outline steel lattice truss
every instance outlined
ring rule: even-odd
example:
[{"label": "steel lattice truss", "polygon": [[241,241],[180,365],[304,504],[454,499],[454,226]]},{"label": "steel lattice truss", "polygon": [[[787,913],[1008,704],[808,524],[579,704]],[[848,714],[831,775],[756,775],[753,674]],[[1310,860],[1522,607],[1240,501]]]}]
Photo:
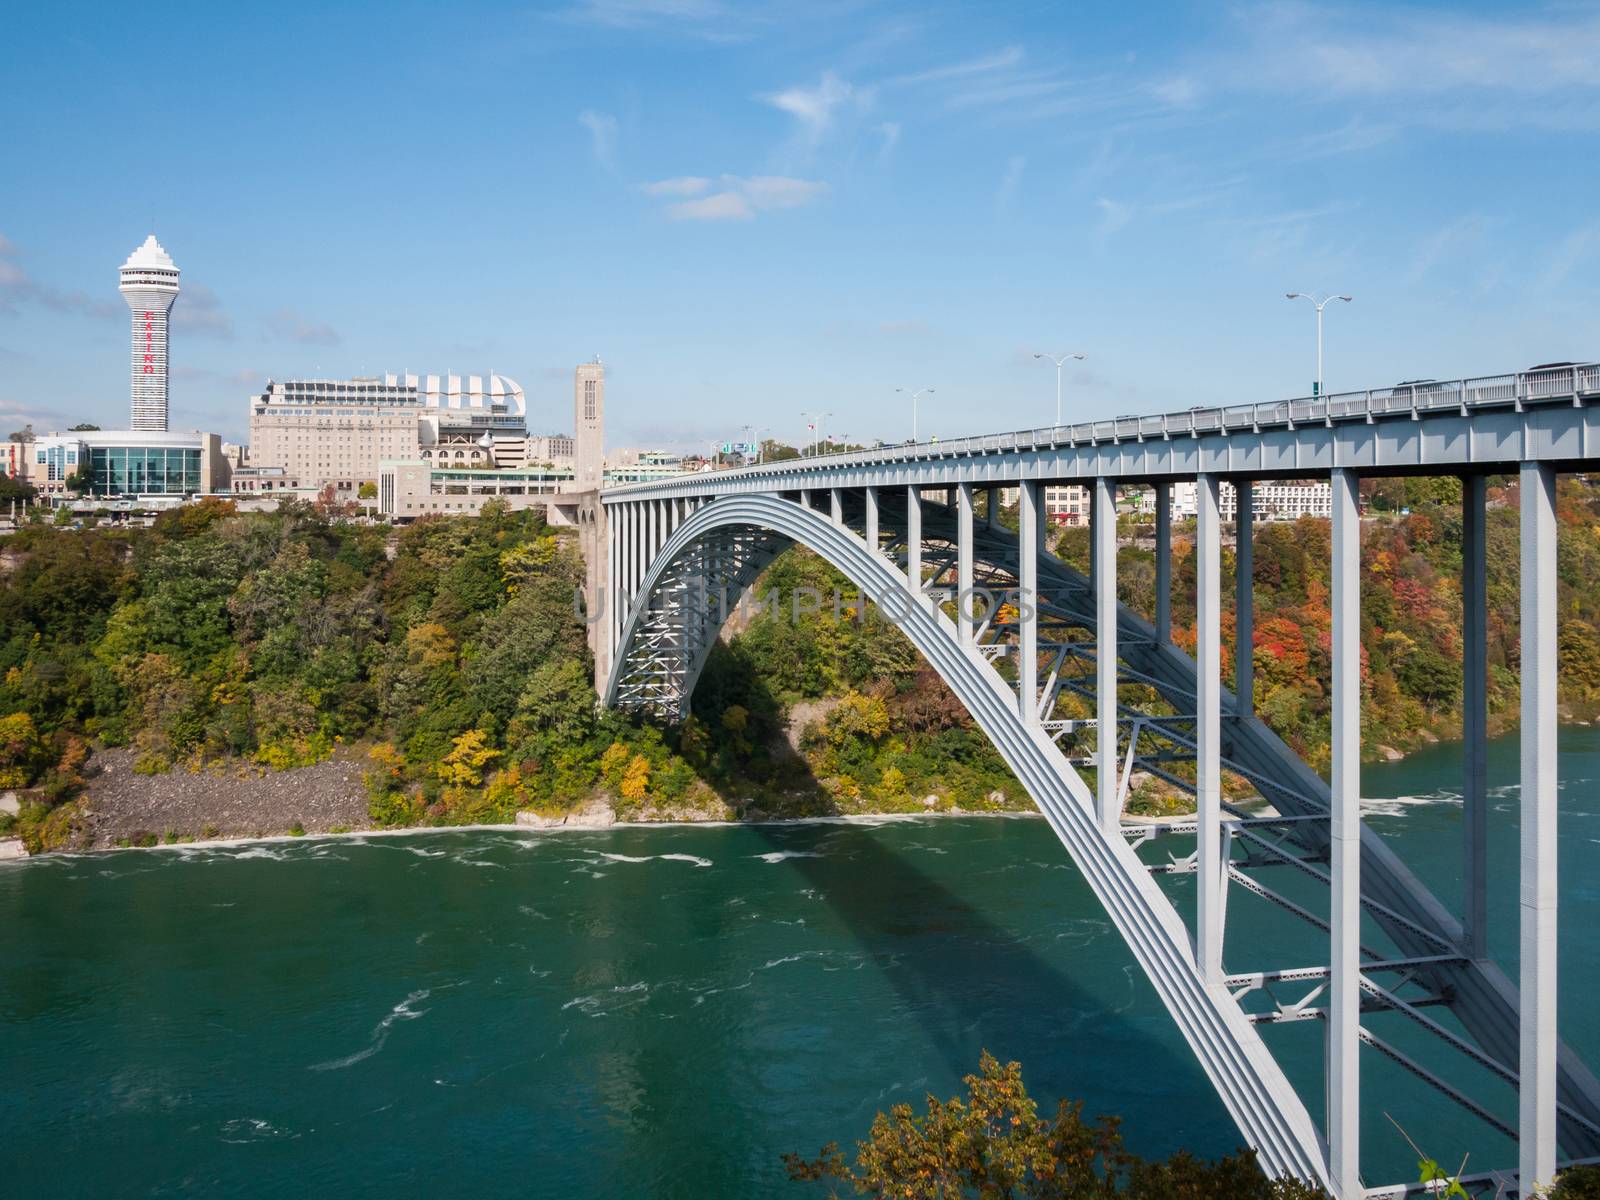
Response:
[{"label": "steel lattice truss", "polygon": [[[606,703],[680,721],[707,655],[737,603],[777,552],[802,541],[846,573],[922,650],[990,736],[1068,846],[1269,1171],[1328,1178],[1316,1087],[1294,1089],[1272,1055],[1296,1027],[1312,1029],[1327,1016],[1330,828],[1328,786],[1256,717],[1239,715],[1232,694],[1223,691],[1222,764],[1230,785],[1225,802],[1223,912],[1256,905],[1269,915],[1253,942],[1225,941],[1226,977],[1220,987],[1194,979],[1193,951],[1180,968],[1162,939],[1193,942],[1195,822],[1123,823],[1121,846],[1113,835],[1096,844],[1081,822],[1094,793],[1079,772],[1113,771],[1119,812],[1137,779],[1195,792],[1197,673],[1195,662],[1124,605],[1116,609],[1116,754],[1104,764],[1096,751],[1096,608],[1091,582],[1048,553],[1038,558],[1037,729],[1054,756],[1029,743],[1019,720],[1019,537],[981,519],[972,528],[971,651],[958,645],[954,591],[961,551],[956,507],[922,501],[918,550],[927,603],[918,605],[907,589],[907,504],[886,495],[876,516],[878,546],[863,543],[862,493],[845,490],[834,521],[789,498],[744,496],[715,501],[691,515],[664,543],[623,626]],[[1496,1135],[1517,1137],[1518,1004],[1516,987],[1493,962],[1463,955],[1462,924],[1371,829],[1361,830],[1361,1042]],[[1569,1162],[1600,1158],[1600,1083],[1564,1045],[1558,1060],[1559,1143]],[[1514,1175],[1473,1174],[1473,1190],[1515,1195]],[[1403,1194],[1400,1184],[1366,1194]]]}]

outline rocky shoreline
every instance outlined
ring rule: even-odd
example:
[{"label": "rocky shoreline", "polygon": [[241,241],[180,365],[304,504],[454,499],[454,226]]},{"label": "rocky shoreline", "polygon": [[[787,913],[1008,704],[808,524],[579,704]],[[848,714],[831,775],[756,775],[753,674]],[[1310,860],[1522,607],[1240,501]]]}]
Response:
[{"label": "rocky shoreline", "polygon": [[344,832],[369,825],[368,800],[363,781],[365,758],[352,747],[340,747],[329,760],[289,771],[272,771],[240,760],[192,771],[180,767],[161,775],[140,775],[133,770],[134,752],[124,749],[99,749],[88,763],[87,788],[78,806],[86,833],[84,849],[105,849],[138,843],[256,838],[290,833],[296,825],[306,833]]}]

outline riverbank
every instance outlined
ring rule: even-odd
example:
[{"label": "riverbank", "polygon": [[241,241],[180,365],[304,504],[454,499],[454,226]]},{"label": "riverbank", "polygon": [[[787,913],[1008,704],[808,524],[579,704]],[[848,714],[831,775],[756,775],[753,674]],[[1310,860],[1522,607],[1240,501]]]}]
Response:
[{"label": "riverbank", "polygon": [[[816,821],[877,822],[935,816],[1034,815],[1031,803],[1008,804],[991,792],[969,807],[932,794],[917,801],[915,810],[816,811],[825,796],[794,797],[794,812],[782,812],[781,805],[748,803],[737,809],[725,803],[617,806],[613,798],[600,792],[568,811],[518,811],[515,822],[419,823],[391,827],[373,819],[365,776],[373,768],[365,745],[340,745],[328,759],[309,766],[275,770],[239,758],[152,774],[135,770],[136,752],[122,748],[98,748],[85,765],[83,792],[58,810],[65,835],[46,844],[46,850],[74,852],[138,848],[214,846],[343,835],[386,835],[432,829],[587,830],[646,827],[791,824]],[[0,835],[0,858],[15,842]]]},{"label": "riverbank", "polygon": [[[432,829],[544,830],[874,822],[979,815],[1038,815],[1031,805],[996,808],[991,795],[983,798],[990,806],[969,808],[930,796],[915,811],[883,810],[846,813],[770,813],[748,808],[746,819],[730,818],[728,805],[700,810],[691,806],[645,807],[620,816],[609,797],[598,795],[569,811],[542,814],[526,809],[514,821],[386,827],[372,820],[364,775],[370,767],[364,746],[340,746],[328,760],[309,766],[275,771],[240,759],[152,775],[134,771],[135,753],[119,748],[97,750],[87,766],[85,792],[73,802],[75,835],[53,849],[71,852],[185,846],[222,846],[330,836],[381,836]],[[1127,816],[1132,823],[1166,824],[1194,819],[1192,812]],[[12,841],[0,838],[0,858],[26,856]],[[1412,753],[1438,752],[1442,744],[1428,741]],[[1387,762],[1403,761],[1412,755],[1385,755]]]}]

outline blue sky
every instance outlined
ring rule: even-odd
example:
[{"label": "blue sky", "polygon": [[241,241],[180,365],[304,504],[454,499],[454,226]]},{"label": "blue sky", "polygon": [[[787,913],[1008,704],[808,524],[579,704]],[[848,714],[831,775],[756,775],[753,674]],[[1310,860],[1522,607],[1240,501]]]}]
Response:
[{"label": "blue sky", "polygon": [[1071,418],[1302,395],[1314,374],[1314,314],[1285,290],[1353,292],[1326,320],[1329,389],[1512,370],[1543,360],[1600,357],[1600,70],[1600,8],[1586,5],[1118,5],[589,0],[546,6],[297,4],[20,5],[0,41],[0,424],[126,421],[128,331],[115,268],[152,231],[184,270],[173,335],[173,425],[244,433],[248,398],[268,376],[496,370],[524,384],[535,431],[571,429],[571,365],[598,352],[608,363],[611,442],[698,446],[752,423],[790,441],[803,436],[802,410],[831,410],[829,430],[859,439],[910,435],[909,405],[893,389],[925,387],[923,436],[1036,426],[1054,417],[1054,372],[1033,351],[1086,353],[1066,374]]}]

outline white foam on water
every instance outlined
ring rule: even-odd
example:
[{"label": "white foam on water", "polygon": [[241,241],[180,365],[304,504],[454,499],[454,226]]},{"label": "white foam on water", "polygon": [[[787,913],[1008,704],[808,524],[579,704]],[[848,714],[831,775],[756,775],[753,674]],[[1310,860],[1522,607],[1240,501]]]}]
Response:
[{"label": "white foam on water", "polygon": [[799,858],[820,858],[824,856],[814,851],[776,851],[755,856],[765,863],[774,864],[790,859]]},{"label": "white foam on water", "polygon": [[312,1065],[309,1070],[321,1071],[345,1069],[378,1053],[385,1045],[391,1028],[397,1021],[417,1019],[426,1014],[427,1009],[417,1010],[411,1006],[429,997],[431,989],[414,990],[374,1027],[369,1044],[366,1048],[344,1058]]},{"label": "white foam on water", "polygon": [[658,860],[688,862],[697,867],[710,867],[714,865],[712,860],[697,856],[680,853],[668,853],[657,855],[634,856],[602,851],[595,851],[599,858],[614,863],[641,864]]},{"label": "white foam on water", "polygon": [[645,980],[628,985],[621,985],[585,996],[574,997],[563,1005],[561,1012],[577,1006],[586,1016],[593,1018],[603,1017],[614,1011],[644,1003],[648,998],[650,986]]},{"label": "white foam on water", "polygon": [[1362,815],[1401,816],[1410,808],[1443,804],[1462,805],[1462,796],[1458,793],[1443,790],[1424,794],[1385,798],[1361,798]]},{"label": "white foam on water", "polygon": [[225,1122],[221,1129],[220,1141],[230,1144],[246,1144],[260,1141],[290,1139],[298,1139],[301,1135],[295,1132],[279,1129],[266,1120],[254,1118],[237,1118]]},{"label": "white foam on water", "polygon": [[400,848],[416,856],[426,858],[435,858],[447,856],[448,851],[442,850],[433,850],[426,847],[405,845]]}]

